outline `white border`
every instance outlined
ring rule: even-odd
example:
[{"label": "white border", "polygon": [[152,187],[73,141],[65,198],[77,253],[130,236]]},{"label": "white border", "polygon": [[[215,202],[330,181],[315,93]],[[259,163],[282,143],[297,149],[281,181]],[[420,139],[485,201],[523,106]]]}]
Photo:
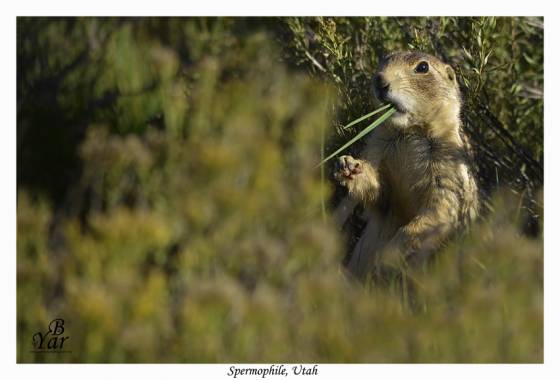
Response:
[{"label": "white border", "polygon": [[163,379],[198,378],[227,378],[228,365],[16,365],[15,273],[16,231],[16,59],[16,16],[90,15],[95,16],[123,15],[138,16],[225,15],[235,16],[252,15],[375,15],[462,15],[545,16],[545,238],[545,365],[320,365],[320,375],[312,379],[334,378],[384,378],[445,379],[500,378],[506,376],[510,379],[552,378],[553,373],[560,373],[557,362],[560,356],[558,346],[559,327],[558,293],[559,244],[555,221],[559,204],[554,189],[558,189],[559,150],[556,146],[560,140],[560,122],[554,107],[559,104],[558,91],[552,90],[560,88],[558,51],[560,18],[554,8],[554,2],[541,0],[496,2],[486,0],[446,1],[427,0],[369,1],[346,0],[337,2],[289,0],[271,2],[239,0],[223,1],[193,1],[99,0],[92,2],[84,2],[65,0],[33,1],[21,0],[10,4],[2,3],[0,23],[3,55],[0,60],[2,80],[1,101],[3,120],[0,156],[1,173],[4,184],[0,186],[2,207],[1,229],[2,256],[0,294],[2,294],[1,331],[1,357],[3,375],[17,371],[17,378],[50,379],[85,379],[114,378],[132,375],[136,378]]},{"label": "white border", "polygon": [[429,16],[449,15],[466,16],[494,15],[511,16],[541,16],[546,15],[547,2],[543,0],[524,1],[512,0],[502,3],[497,1],[477,0],[462,1],[440,0],[361,1],[357,0],[332,1],[322,0],[293,0],[271,1],[243,0],[213,0],[195,1],[167,0],[161,1],[137,0],[99,0],[87,2],[80,2],[73,0],[19,0],[12,6],[15,14],[21,16],[68,16],[81,15],[104,16],[124,15],[133,16],[180,16],[184,15],[199,16],[295,16],[331,15],[346,16]]}]

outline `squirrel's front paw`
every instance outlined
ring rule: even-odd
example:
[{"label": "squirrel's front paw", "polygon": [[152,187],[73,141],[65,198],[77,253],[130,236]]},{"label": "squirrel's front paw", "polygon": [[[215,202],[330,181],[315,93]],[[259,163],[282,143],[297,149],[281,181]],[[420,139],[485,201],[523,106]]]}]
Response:
[{"label": "squirrel's front paw", "polygon": [[335,164],[334,171],[334,176],[337,181],[344,185],[355,178],[357,176],[362,173],[363,167],[360,161],[348,155],[338,157],[338,158]]}]

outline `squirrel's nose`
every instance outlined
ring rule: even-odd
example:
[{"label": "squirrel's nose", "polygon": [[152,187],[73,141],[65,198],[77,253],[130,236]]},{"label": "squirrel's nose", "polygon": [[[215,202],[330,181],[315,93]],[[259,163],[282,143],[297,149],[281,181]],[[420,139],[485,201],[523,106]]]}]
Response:
[{"label": "squirrel's nose", "polygon": [[389,90],[390,86],[389,84],[382,75],[383,74],[376,74],[373,79],[374,85],[374,87],[376,91],[379,95],[379,97],[383,98],[387,93]]}]

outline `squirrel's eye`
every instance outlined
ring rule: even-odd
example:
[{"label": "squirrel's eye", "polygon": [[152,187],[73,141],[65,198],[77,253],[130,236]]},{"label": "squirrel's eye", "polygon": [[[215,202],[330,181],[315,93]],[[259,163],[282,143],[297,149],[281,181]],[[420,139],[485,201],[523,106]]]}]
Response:
[{"label": "squirrel's eye", "polygon": [[415,71],[417,73],[427,73],[429,69],[429,66],[427,62],[426,61],[422,61],[416,66]]}]

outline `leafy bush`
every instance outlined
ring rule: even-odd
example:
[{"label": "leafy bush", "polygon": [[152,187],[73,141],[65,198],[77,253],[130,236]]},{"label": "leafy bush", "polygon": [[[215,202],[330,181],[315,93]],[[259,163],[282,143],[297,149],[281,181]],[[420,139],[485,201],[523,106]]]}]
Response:
[{"label": "leafy bush", "polygon": [[[375,49],[404,47],[390,40],[404,24],[413,25],[423,20],[365,19],[56,19],[18,19],[18,159],[17,328],[18,362],[543,362],[542,233],[537,229],[537,238],[524,237],[517,228],[524,223],[524,199],[507,193],[496,198],[493,211],[463,239],[451,244],[433,261],[413,270],[391,285],[359,284],[346,275],[341,264],[345,249],[344,239],[330,219],[327,207],[335,189],[316,166],[324,152],[323,139],[333,121],[333,105],[337,102],[340,122],[371,108],[366,82],[375,65]],[[65,318],[70,354],[50,355],[30,352],[33,333],[42,331],[54,317]],[[296,66],[309,32],[306,24],[322,26],[315,33],[334,50],[321,56],[326,78],[312,78]],[[338,39],[363,31],[378,40],[362,38],[360,59],[348,54],[349,44]],[[536,99],[524,118],[542,126],[542,100]],[[476,32],[465,27],[479,20],[441,19],[468,34]],[[501,121],[508,109],[495,95],[493,108]],[[526,135],[527,150],[543,143]],[[527,80],[541,80],[520,67]],[[535,161],[543,151],[531,150]],[[486,91],[503,91],[485,84]],[[329,146],[342,137],[328,139]],[[517,123],[521,131],[530,125]]]},{"label": "leafy bush", "polygon": [[[523,194],[527,207],[532,210],[531,228],[539,217],[534,214],[536,191],[542,187],[543,166],[543,23],[541,18],[470,18],[450,17],[428,18],[291,18],[283,19],[285,38],[288,46],[285,50],[288,59],[308,68],[311,74],[335,84],[340,102],[336,127],[337,137],[332,140],[329,152],[348,140],[348,131],[341,130],[342,125],[376,108],[372,87],[372,79],[380,58],[390,52],[400,50],[420,50],[438,56],[455,68],[463,91],[463,120],[476,152],[479,182],[486,196],[504,185]],[[360,144],[356,144],[353,152],[360,151]]]}]

